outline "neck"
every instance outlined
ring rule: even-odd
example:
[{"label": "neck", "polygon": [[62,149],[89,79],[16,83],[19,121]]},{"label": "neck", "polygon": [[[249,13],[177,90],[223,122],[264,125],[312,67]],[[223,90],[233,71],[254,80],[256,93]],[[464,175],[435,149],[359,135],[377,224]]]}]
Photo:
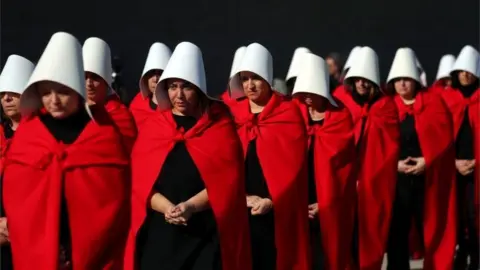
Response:
[{"label": "neck", "polygon": [[400,95],[401,98],[404,103],[405,104],[409,105],[414,103],[415,101],[415,94],[409,94],[407,95]]},{"label": "neck", "polygon": [[175,108],[172,108],[172,112],[174,115],[183,116],[188,116],[193,117],[197,119],[200,118],[201,113],[200,112],[198,109],[195,109],[191,111],[187,111],[183,112],[180,111]]}]

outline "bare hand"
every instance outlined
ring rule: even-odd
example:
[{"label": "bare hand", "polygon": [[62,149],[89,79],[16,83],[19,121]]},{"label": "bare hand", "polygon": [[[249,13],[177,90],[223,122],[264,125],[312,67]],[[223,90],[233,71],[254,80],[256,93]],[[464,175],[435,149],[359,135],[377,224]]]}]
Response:
[{"label": "bare hand", "polygon": [[269,199],[265,198],[261,198],[263,199],[258,200],[253,206],[251,210],[251,214],[254,215],[263,215],[269,212],[273,207],[273,202]]},{"label": "bare hand", "polygon": [[457,169],[460,174],[464,176],[468,175],[473,172],[475,168],[476,162],[475,160],[457,160],[455,161],[456,167]]},{"label": "bare hand", "polygon": [[308,214],[310,219],[314,219],[317,216],[318,212],[318,203],[313,203],[315,204],[310,204],[308,207]]},{"label": "bare hand", "polygon": [[414,165],[405,172],[408,174],[419,175],[423,173],[425,171],[426,165],[425,159],[422,157],[419,157],[415,158],[411,158],[411,160],[415,162],[415,165]]},{"label": "bare hand", "polygon": [[7,225],[7,219],[6,217],[2,217],[1,219],[0,217],[0,245],[3,245],[9,242],[9,235]]},{"label": "bare hand", "polygon": [[400,173],[404,173],[404,174],[414,166],[406,164],[412,160],[412,159],[413,158],[409,157],[403,160],[399,160],[398,162],[397,171]]},{"label": "bare hand", "polygon": [[247,196],[246,197],[247,207],[249,208],[253,208],[256,203],[260,200],[262,199],[258,196],[253,195],[249,195]]},{"label": "bare hand", "polygon": [[187,222],[195,211],[195,207],[190,203],[186,202],[182,202],[176,206],[170,211],[169,216],[172,224],[179,225],[187,225]]}]

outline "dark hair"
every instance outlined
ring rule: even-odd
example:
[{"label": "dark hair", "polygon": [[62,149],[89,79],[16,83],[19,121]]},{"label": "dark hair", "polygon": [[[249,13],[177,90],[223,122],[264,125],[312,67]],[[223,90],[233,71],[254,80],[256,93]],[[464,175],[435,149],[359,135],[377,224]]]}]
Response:
[{"label": "dark hair", "polygon": [[341,72],[343,69],[344,63],[345,65],[344,60],[340,53],[336,52],[332,52],[326,57],[333,59],[336,64],[338,67],[339,72]]}]

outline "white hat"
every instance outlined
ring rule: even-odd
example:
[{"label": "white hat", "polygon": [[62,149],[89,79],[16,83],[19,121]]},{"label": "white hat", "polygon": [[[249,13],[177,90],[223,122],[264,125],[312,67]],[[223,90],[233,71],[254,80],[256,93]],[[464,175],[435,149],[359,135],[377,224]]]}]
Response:
[{"label": "white hat", "polygon": [[426,73],[419,60],[414,51],[416,61],[416,65],[419,70],[419,74],[420,82],[423,87],[427,87],[428,86]]},{"label": "white hat", "polygon": [[442,56],[441,60],[440,60],[436,77],[436,80],[440,80],[445,78],[449,78],[450,77],[450,73],[452,69],[455,62],[455,56],[450,54],[448,54],[443,56]]},{"label": "white hat", "polygon": [[237,76],[240,72],[247,71],[251,72],[256,74],[265,80],[271,87],[273,82],[273,61],[272,56],[268,50],[263,46],[257,43],[253,43],[248,46],[237,70],[237,72],[231,79],[229,84],[231,97],[235,99],[244,96],[243,88],[239,76]]},{"label": "white hat", "polygon": [[209,97],[207,93],[206,78],[202,53],[199,47],[192,43],[188,42],[181,42],[176,47],[157,84],[155,94],[160,110],[171,108],[171,104],[169,100],[165,83],[165,80],[172,78],[177,78],[182,79],[198,87],[205,95],[211,99],[214,98]]},{"label": "white hat", "polygon": [[[51,81],[65,86],[76,92],[86,101],[85,78],[82,55],[82,47],[76,38],[70,34],[63,32],[57,32],[52,36],[34,70],[27,84],[24,92],[21,97],[20,103],[20,107],[24,113],[26,115],[40,108],[41,104],[36,89],[36,83],[46,81]],[[87,111],[91,115],[87,105]]]},{"label": "white hat", "polygon": [[162,43],[157,42],[152,44],[149,50],[148,54],[141,77],[139,83],[140,91],[143,97],[147,97],[150,92],[148,88],[143,79],[143,78],[149,71],[154,70],[164,70],[167,65],[172,53],[170,49],[166,45]]},{"label": "white hat", "polygon": [[308,53],[302,56],[303,63],[295,84],[292,95],[299,93],[308,93],[315,94],[321,96],[325,98],[334,106],[338,106],[332,97],[330,93],[329,82],[329,74],[328,69],[326,63],[324,59],[312,53]]},{"label": "white hat", "polygon": [[101,77],[107,84],[109,88],[112,83],[113,79],[112,74],[113,73],[112,66],[111,51],[109,46],[106,42],[101,39],[95,37],[91,37],[86,40],[83,46],[82,53],[83,51],[83,60],[84,68],[85,72],[90,72],[95,74]]},{"label": "white hat", "polygon": [[478,67],[479,60],[478,59],[480,56],[479,57],[479,53],[476,49],[469,45],[468,45],[463,48],[458,56],[452,69],[451,72],[462,71],[466,71],[478,77],[477,72],[479,68]]},{"label": "white hat", "polygon": [[351,78],[357,77],[367,79],[374,83],[380,88],[380,77],[379,70],[378,57],[375,51],[369,47],[366,46],[361,48],[358,52],[355,53],[355,61],[349,69],[345,77],[346,84],[350,82],[346,81]]},{"label": "white hat", "polygon": [[11,92],[16,93],[21,95],[25,89],[26,83],[28,82],[29,78],[35,67],[33,63],[27,59],[21,56],[17,55],[10,55],[7,60],[0,76],[0,92]]},{"label": "white hat", "polygon": [[233,77],[237,72],[236,70],[238,67],[241,61],[241,60],[245,53],[247,47],[245,46],[241,46],[243,47],[239,47],[235,52],[232,64],[229,78]]},{"label": "white hat", "polygon": [[415,54],[413,50],[409,48],[401,48],[397,50],[387,79],[387,83],[389,83],[393,80],[397,78],[409,78],[421,83],[418,65],[417,66],[416,58]]},{"label": "white hat", "polygon": [[302,56],[307,53],[311,53],[309,49],[304,47],[300,47],[295,50],[288,70],[287,75],[285,80],[287,81],[292,78],[297,77],[299,73],[303,63],[303,58]]},{"label": "white hat", "polygon": [[356,46],[351,50],[343,68],[343,72],[344,71],[347,69],[351,68],[351,67],[355,61],[356,58],[358,53],[362,47],[358,46]]}]

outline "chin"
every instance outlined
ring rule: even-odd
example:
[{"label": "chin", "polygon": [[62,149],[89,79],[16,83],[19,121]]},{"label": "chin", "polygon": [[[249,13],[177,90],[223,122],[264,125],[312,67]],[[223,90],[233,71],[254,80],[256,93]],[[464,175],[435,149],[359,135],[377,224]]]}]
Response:
[{"label": "chin", "polygon": [[52,117],[56,119],[63,119],[69,116],[64,112],[49,112]]}]

